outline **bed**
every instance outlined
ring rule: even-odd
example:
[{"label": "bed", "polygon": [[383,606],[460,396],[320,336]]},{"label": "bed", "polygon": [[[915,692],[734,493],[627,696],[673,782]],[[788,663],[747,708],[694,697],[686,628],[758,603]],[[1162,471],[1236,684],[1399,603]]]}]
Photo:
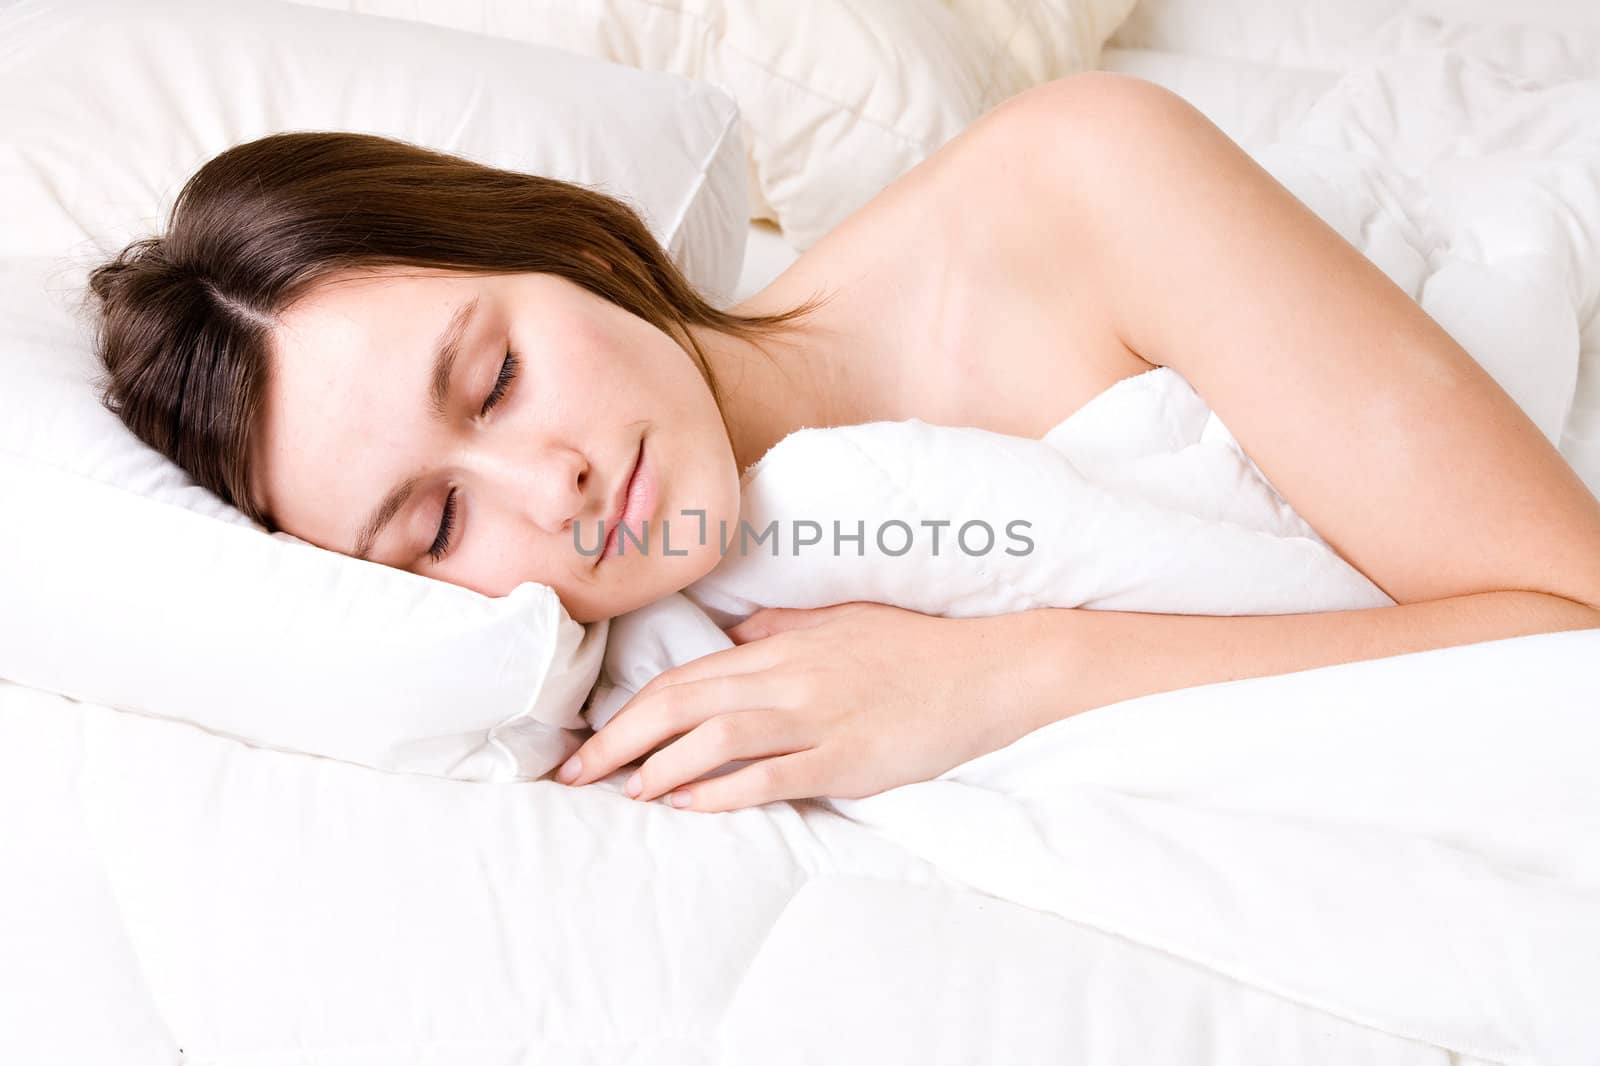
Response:
[{"label": "bed", "polygon": [[[1507,740],[1496,764],[1484,740],[1471,773],[1444,784],[1437,768],[1399,761],[1350,805],[1377,818],[1377,797],[1415,803],[1415,823],[1446,842],[1477,818],[1499,836],[1481,861],[1560,896],[1573,957],[1554,960],[1508,949],[1495,973],[1484,957],[1440,951],[1389,981],[1468,989],[1487,1006],[1469,1026],[1436,1003],[1437,1029],[1399,1023],[1344,999],[1206,960],[1115,925],[1032,905],[942,855],[811,800],[708,816],[628,800],[617,775],[576,792],[547,780],[488,785],[393,773],[252,746],[195,728],[0,681],[0,1017],[0,1061],[36,1064],[267,1066],[757,1063],[1379,1063],[1403,1066],[1600,1062],[1600,1027],[1582,1007],[1600,973],[1581,950],[1600,942],[1600,807],[1571,769],[1600,755],[1600,728],[1573,725],[1600,703],[1600,630],[1522,638],[1146,697],[1135,713],[1203,715],[1228,709],[1382,699],[1389,713],[1443,716],[1455,705],[1489,718],[1545,709],[1565,751],[1541,753]],[[1436,255],[1444,246],[1399,196],[1394,216],[1343,217],[1338,197],[1315,201],[1308,152],[1382,155],[1398,143],[1449,142],[1406,171],[1435,200],[1460,195],[1464,219],[1482,204],[1441,178],[1473,100],[1428,128],[1394,123],[1369,142],[1356,104],[1328,97],[1353,72],[1431,64],[1507,72],[1505,93],[1600,91],[1600,14],[1581,0],[1518,4],[1514,20],[1492,4],[1141,0],[1101,53],[1100,67],[1153,80],[1181,93],[1348,232],[1421,298],[1436,270],[1408,276],[1407,254]],[[1600,493],[1600,252],[1600,210],[1576,193],[1565,205],[1574,228],[1562,252],[1573,315],[1559,321],[1560,354],[1490,367]],[[752,219],[733,303],[759,291],[803,253],[770,218]],[[1535,231],[1504,226],[1480,233],[1463,222],[1456,248],[1473,239],[1480,265],[1540,264],[1539,248],[1504,252],[1494,239]],[[1514,826],[1448,798],[1495,796],[1547,820]],[[1149,872],[1185,893],[1183,845],[1176,840]],[[1600,108],[1567,132],[1567,144],[1600,146]],[[1446,323],[1478,338],[1497,328],[1489,315]],[[1498,124],[1460,155],[1515,138]],[[1250,898],[1222,896],[1216,906],[1249,914]],[[1420,252],[1396,219],[1413,221],[1426,239]],[[1471,304],[1445,291],[1444,308]]]}]

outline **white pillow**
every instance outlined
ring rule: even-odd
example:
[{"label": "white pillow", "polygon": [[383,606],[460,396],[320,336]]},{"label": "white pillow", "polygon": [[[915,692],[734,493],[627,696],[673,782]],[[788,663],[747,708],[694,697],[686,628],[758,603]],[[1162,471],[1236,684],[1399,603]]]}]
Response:
[{"label": "white pillow", "polygon": [[29,0],[0,10],[0,380],[0,497],[10,505],[0,546],[0,676],[98,703],[185,720],[241,739],[393,769],[484,779],[542,776],[578,744],[582,702],[597,675],[608,623],[579,626],[548,587],[530,583],[499,599],[316,548],[282,534],[270,536],[135,438],[98,402],[90,320],[80,312],[86,271],[131,239],[159,231],[179,187],[202,162],[229,146],[285,129],[346,129],[391,136],[503,166],[589,184],[629,201],[708,299],[737,283],[747,225],[736,105],[716,88],[549,49],[411,23],[256,0],[235,3]]},{"label": "white pillow", "polygon": [[16,504],[0,571],[7,602],[0,616],[0,677],[77,699],[184,720],[263,746],[328,756],[379,768],[483,780],[541,776],[566,758],[581,740],[578,711],[595,679],[608,624],[581,626],[567,617],[553,589],[530,581],[498,598],[226,523],[24,457],[0,450],[0,496]]},{"label": "white pillow", "polygon": [[594,186],[629,203],[707,298],[722,305],[738,282],[748,221],[737,104],[717,87],[544,47],[393,19],[328,11],[272,0],[139,0],[24,0],[0,11],[0,221],[0,255],[55,255],[73,251],[80,266],[158,228],[184,179],[209,157],[234,144],[288,129],[346,129],[396,137],[484,162]]},{"label": "white pillow", "polygon": [[475,29],[713,82],[726,88],[739,102],[748,154],[752,217],[776,221],[791,244],[804,250],[996,104],[1034,84],[1098,66],[1101,46],[1134,7],[1134,0],[808,0],[637,0],[299,0],[317,6],[357,10]]}]

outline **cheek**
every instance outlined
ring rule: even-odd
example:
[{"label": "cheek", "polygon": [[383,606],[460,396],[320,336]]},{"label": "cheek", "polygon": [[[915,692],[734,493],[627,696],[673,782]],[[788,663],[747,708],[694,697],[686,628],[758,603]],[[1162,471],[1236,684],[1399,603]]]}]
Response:
[{"label": "cheek", "polygon": [[608,360],[618,391],[641,397],[655,407],[669,408],[682,414],[695,410],[701,403],[710,401],[709,391],[691,355],[679,346],[669,335],[638,319],[634,326],[610,337],[605,350],[613,354]]},{"label": "cheek", "polygon": [[572,569],[570,561],[555,556],[558,545],[531,539],[526,529],[502,512],[489,517],[480,512],[469,516],[464,536],[472,541],[456,554],[455,565],[444,577],[448,580],[490,597],[504,597],[521,584],[532,581],[561,589]]},{"label": "cheek", "polygon": [[[697,572],[690,578],[699,576],[717,563],[723,544],[737,544],[739,533],[741,497],[731,463],[703,473],[693,488],[692,497],[685,502],[673,501],[671,536],[673,549],[686,548],[690,553],[684,560],[670,559],[674,563],[680,562]],[[705,511],[705,516],[681,514],[683,510]]]}]

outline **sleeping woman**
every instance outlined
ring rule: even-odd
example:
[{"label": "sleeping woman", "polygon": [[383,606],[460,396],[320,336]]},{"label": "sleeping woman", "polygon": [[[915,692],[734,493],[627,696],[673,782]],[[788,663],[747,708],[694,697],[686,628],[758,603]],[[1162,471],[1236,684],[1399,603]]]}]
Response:
[{"label": "sleeping woman", "polygon": [[1132,76],[1092,71],[1045,84],[1005,101],[840,224],[765,289],[725,312],[701,299],[628,206],[595,191],[358,133],[284,133],[235,147],[210,160],[184,187],[165,235],[135,242],[92,274],[107,403],[135,433],[251,518],[320,546],[498,596],[529,580],[549,584],[580,623],[615,617],[692,585],[720,561],[716,538],[663,551],[618,550],[649,519],[702,510],[710,526],[738,524],[741,474],[795,429],[911,419],[1037,438],[1118,380],[1167,366],[1191,384],[1292,507],[1397,605],[1323,613],[1221,617],[1052,608],[957,620],[860,600],[811,610],[762,610],[727,630],[735,645],[661,674],[583,744],[558,778],[583,785],[645,756],[628,792],[710,812],[815,796],[859,797],[934,776],[1070,714],[1149,693],[1527,634],[1600,627],[1600,503],[1496,381],[1403,291],[1178,95]]}]

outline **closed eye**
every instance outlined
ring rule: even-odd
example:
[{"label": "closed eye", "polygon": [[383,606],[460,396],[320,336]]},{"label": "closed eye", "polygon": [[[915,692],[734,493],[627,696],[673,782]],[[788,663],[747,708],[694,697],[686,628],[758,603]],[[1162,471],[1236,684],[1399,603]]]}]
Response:
[{"label": "closed eye", "polygon": [[485,400],[481,413],[486,414],[503,399],[510,386],[516,377],[520,367],[520,359],[516,353],[508,350],[495,383]]},{"label": "closed eye", "polygon": [[[438,563],[450,549],[455,525],[456,503],[455,498],[456,490],[452,489],[446,497],[437,534],[427,553],[434,563]],[[502,400],[516,377],[520,367],[520,360],[516,353],[508,350],[496,380],[481,409],[481,413],[486,415]]]},{"label": "closed eye", "polygon": [[452,488],[447,495],[443,509],[440,527],[437,535],[427,554],[437,564],[449,550],[451,538],[455,524],[455,500],[456,490]]}]

